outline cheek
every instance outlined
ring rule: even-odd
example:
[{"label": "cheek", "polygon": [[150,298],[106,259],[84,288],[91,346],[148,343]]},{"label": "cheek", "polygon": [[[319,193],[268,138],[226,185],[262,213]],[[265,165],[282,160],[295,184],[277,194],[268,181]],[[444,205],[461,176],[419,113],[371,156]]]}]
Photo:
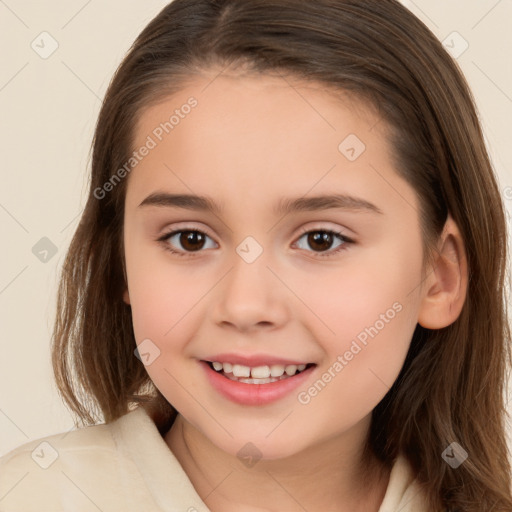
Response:
[{"label": "cheek", "polygon": [[[186,407],[189,396],[180,385],[186,383],[194,362],[187,359],[188,351],[187,345],[194,333],[190,327],[199,325],[199,307],[196,307],[207,289],[206,285],[194,284],[198,282],[179,266],[166,265],[161,255],[150,262],[138,256],[131,259],[131,267],[127,268],[134,335],[141,354],[149,353],[149,364],[144,365],[153,384],[163,393],[167,400],[180,408]],[[200,390],[195,388],[194,383],[187,383],[187,390],[195,396]]]},{"label": "cheek", "polygon": [[326,354],[320,373],[309,389],[303,389],[304,394],[299,397],[301,405],[307,402],[313,407],[306,406],[307,410],[314,411],[320,422],[327,420],[334,425],[348,425],[356,418],[362,418],[374,409],[390,389],[398,376],[405,360],[416,324],[414,317],[415,306],[396,301],[392,305],[385,301],[383,309],[377,299],[360,304],[347,301],[345,310],[331,319],[337,336],[324,336],[323,345]]},{"label": "cheek", "polygon": [[[190,395],[197,396],[201,391],[194,382],[190,382],[190,375],[197,370],[191,343],[198,326],[205,319],[202,304],[204,297],[214,284],[216,276],[210,276],[210,282],[203,276],[194,275],[183,266],[166,262],[166,254],[155,254],[148,258],[149,252],[131,253],[131,259],[127,265],[133,328],[140,354],[149,353],[150,364],[145,364],[146,371],[154,384],[171,403],[181,411],[189,407]],[[186,382],[187,393],[183,391]]]},{"label": "cheek", "polygon": [[[376,405],[393,384],[404,362],[417,322],[419,303],[418,295],[414,291],[420,281],[421,269],[421,255],[416,249],[396,244],[365,255],[365,262],[358,258],[352,258],[339,268],[339,272],[331,272],[327,279],[310,278],[303,286],[302,295],[308,297],[307,307],[316,315],[310,315],[309,329],[317,334],[326,355],[322,365],[337,376],[331,380],[338,382],[332,387],[332,399],[346,403],[355,408]],[[343,361],[334,367],[339,355]],[[336,393],[340,393],[344,398],[336,398]]]},{"label": "cheek", "polygon": [[144,338],[154,339],[155,343],[159,345],[166,342],[195,314],[194,307],[201,299],[207,289],[207,284],[201,279],[193,275],[183,266],[169,263],[166,252],[162,249],[145,249],[127,246],[126,261],[130,299],[135,337],[139,343]]},{"label": "cheek", "polygon": [[363,343],[368,329],[375,325],[380,333],[393,324],[393,329],[401,325],[408,333],[414,314],[414,308],[418,307],[416,295],[412,292],[420,281],[420,268],[413,258],[385,258],[384,251],[376,251],[374,256],[366,254],[364,260],[356,256],[341,262],[337,269],[331,269],[324,276],[312,273],[304,279],[296,280],[292,285],[298,296],[307,298],[306,304],[309,311],[306,317],[310,319],[310,328],[325,335],[325,340],[333,340],[331,347],[337,344],[341,351],[347,342],[358,336]]}]

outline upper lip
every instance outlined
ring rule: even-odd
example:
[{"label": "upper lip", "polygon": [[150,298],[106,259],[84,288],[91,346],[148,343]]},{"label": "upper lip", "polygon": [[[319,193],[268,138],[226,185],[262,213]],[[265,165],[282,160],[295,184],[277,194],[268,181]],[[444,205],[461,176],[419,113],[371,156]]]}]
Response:
[{"label": "upper lip", "polygon": [[250,367],[278,365],[283,365],[285,366],[292,365],[308,364],[312,361],[301,361],[278,357],[268,354],[256,354],[248,355],[229,353],[223,353],[210,356],[205,358],[204,361],[215,362],[237,364]]}]

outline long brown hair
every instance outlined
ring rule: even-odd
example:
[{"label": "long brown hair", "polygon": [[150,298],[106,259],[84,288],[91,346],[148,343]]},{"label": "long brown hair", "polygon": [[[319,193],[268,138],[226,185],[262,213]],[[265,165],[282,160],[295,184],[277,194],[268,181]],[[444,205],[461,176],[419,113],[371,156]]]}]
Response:
[{"label": "long brown hair", "polygon": [[[63,265],[52,344],[52,361],[57,385],[65,401],[83,424],[114,420],[128,412],[133,405],[144,402],[150,404],[160,433],[169,429],[177,413],[152,384],[142,362],[134,354],[135,344],[130,307],[123,302],[122,294],[126,286],[122,237],[126,178],[98,199],[98,191],[130,159],[135,123],[143,108],[182,88],[187,79],[212,66],[242,68],[258,73],[281,73],[318,83],[333,90],[350,94],[376,108],[387,127],[397,172],[417,191],[421,206],[420,213],[424,244],[430,254],[450,212],[459,228],[466,248],[469,272],[468,294],[459,318],[445,329],[429,330],[417,325],[406,360],[396,382],[372,413],[372,424],[366,450],[389,465],[400,452],[406,456],[428,497],[428,510],[512,511],[511,476],[505,433],[506,408],[504,402],[507,368],[511,366],[510,336],[505,293],[507,235],[504,208],[477,117],[474,100],[462,73],[429,29],[396,0],[175,0],[162,10],[136,39],[111,81],[98,119],[93,143],[91,181],[88,200]],[[455,440],[470,456],[455,470],[440,455]]]}]

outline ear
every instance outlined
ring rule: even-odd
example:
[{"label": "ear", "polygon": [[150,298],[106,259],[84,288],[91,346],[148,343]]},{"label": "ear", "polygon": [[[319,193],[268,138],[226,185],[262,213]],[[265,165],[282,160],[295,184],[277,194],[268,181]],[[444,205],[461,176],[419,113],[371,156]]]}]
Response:
[{"label": "ear", "polygon": [[459,316],[465,301],[468,283],[468,272],[465,248],[463,240],[457,225],[449,214],[439,241],[438,248],[433,265],[427,271],[427,276],[422,288],[422,298],[419,311],[418,322],[423,327],[430,329],[441,329],[453,323]]},{"label": "ear", "polygon": [[123,294],[123,300],[126,304],[130,305],[130,300],[129,295],[128,288],[126,288]]}]

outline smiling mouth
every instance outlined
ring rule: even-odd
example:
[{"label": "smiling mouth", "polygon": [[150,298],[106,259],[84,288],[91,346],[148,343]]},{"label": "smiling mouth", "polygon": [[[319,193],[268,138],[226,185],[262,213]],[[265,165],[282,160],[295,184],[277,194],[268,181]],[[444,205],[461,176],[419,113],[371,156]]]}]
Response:
[{"label": "smiling mouth", "polygon": [[265,384],[275,382],[292,378],[301,373],[316,365],[315,363],[311,363],[299,365],[273,365],[269,366],[267,365],[250,368],[246,366],[226,363],[203,361],[209,365],[212,370],[230,380],[248,384]]}]

